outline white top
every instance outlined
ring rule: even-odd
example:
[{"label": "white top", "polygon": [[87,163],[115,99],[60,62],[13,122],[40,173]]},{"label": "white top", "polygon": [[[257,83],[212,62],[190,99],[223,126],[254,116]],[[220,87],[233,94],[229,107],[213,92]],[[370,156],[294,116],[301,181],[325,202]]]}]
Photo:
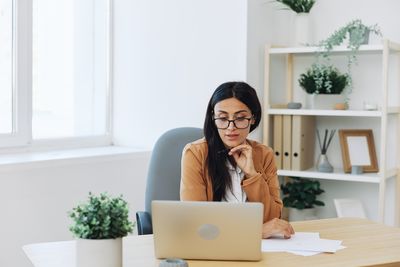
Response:
[{"label": "white top", "polygon": [[228,170],[232,180],[232,191],[228,190],[225,197],[224,201],[229,202],[246,202],[247,197],[241,185],[241,181],[242,181],[244,177],[244,173],[237,165],[235,169],[229,161],[228,160],[227,163]]}]

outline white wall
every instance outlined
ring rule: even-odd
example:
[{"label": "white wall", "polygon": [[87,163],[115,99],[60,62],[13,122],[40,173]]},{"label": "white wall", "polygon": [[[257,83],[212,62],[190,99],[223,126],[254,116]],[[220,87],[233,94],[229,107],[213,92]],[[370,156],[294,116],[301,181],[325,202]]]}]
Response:
[{"label": "white wall", "polygon": [[[272,34],[265,26],[268,25],[268,18],[271,11],[266,7],[268,6],[262,4],[263,0],[250,0],[248,3],[247,17],[248,15],[247,28],[247,82],[255,88],[261,101],[263,101],[263,88],[264,48],[263,44],[271,42]],[[260,141],[262,140],[262,123],[260,123],[259,127],[253,132],[251,138]]]},{"label": "white wall", "polygon": [[22,251],[22,246],[30,243],[71,240],[72,236],[68,229],[71,221],[67,214],[74,206],[86,200],[88,192],[98,193],[106,191],[115,196],[121,193],[130,205],[130,218],[134,221],[135,211],[144,209],[144,193],[146,172],[150,153],[144,152],[120,156],[114,158],[100,159],[73,160],[66,163],[37,163],[33,165],[4,168],[0,168],[0,208],[1,212],[0,233],[0,266],[9,266],[28,267],[32,266]]},{"label": "white wall", "polygon": [[398,10],[400,10],[400,2],[397,0],[386,0],[382,1],[376,0],[318,0],[313,8],[311,13],[313,17],[314,25],[314,31],[315,41],[318,41],[327,37],[336,29],[341,26],[342,26],[353,19],[359,18],[367,25],[372,25],[376,23],[381,27],[384,36],[395,41],[400,42],[400,31],[398,27]]},{"label": "white wall", "polygon": [[169,129],[182,126],[191,126],[202,127],[207,103],[213,91],[220,83],[231,80],[246,80],[246,20],[247,2],[242,0],[136,0],[116,0],[114,8],[114,86],[115,92],[114,99],[115,107],[114,111],[115,143],[120,144],[151,148],[158,136]]}]

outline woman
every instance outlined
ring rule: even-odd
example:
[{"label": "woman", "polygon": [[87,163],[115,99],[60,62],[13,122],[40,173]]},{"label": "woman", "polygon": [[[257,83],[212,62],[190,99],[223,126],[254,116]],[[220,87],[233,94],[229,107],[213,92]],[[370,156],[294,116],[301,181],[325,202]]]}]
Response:
[{"label": "woman", "polygon": [[244,82],[228,82],[219,86],[212,95],[207,108],[204,126],[204,132],[205,138],[186,145],[183,151],[182,164],[182,172],[180,194],[181,200],[201,201],[260,202],[264,204],[264,211],[263,238],[267,238],[275,234],[283,234],[285,238],[289,238],[295,232],[289,223],[280,219],[282,206],[277,172],[272,149],[255,141],[247,139],[248,134],[259,125],[261,118],[261,106],[255,90]]}]

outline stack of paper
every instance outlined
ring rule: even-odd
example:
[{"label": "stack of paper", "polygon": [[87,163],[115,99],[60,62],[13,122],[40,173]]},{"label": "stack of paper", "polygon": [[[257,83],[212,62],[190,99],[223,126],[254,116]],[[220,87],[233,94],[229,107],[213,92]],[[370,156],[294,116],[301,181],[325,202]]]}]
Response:
[{"label": "stack of paper", "polygon": [[289,239],[285,239],[281,236],[274,237],[267,239],[262,239],[262,252],[289,252],[298,255],[309,256],[314,255],[325,252],[334,253],[338,250],[344,248],[344,246],[341,246],[342,240],[336,240],[322,239],[319,237],[319,233],[305,232],[297,232]]}]

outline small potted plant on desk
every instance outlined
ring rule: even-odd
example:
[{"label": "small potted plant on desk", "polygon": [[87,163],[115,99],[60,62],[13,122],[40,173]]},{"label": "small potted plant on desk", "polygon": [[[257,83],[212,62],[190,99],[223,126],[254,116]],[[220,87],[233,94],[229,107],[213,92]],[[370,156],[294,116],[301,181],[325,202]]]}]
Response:
[{"label": "small potted plant on desk", "polygon": [[[341,74],[338,69],[329,64],[329,66],[318,63],[314,63],[305,73],[301,74],[298,81],[300,86],[302,87],[307,94],[311,95],[311,99],[309,101],[308,108],[315,109],[348,109],[343,95],[341,94],[349,83],[349,76],[346,74]],[[326,96],[335,96],[330,98]]]},{"label": "small potted plant on desk", "polygon": [[281,185],[281,189],[283,193],[283,206],[289,209],[289,221],[297,221],[301,220],[314,219],[316,218],[315,213],[315,206],[325,206],[324,202],[317,200],[316,197],[324,192],[324,190],[320,188],[320,184],[319,181],[296,177],[288,177],[292,180]]},{"label": "small potted plant on desk", "polygon": [[128,218],[128,206],[126,201],[121,196],[113,198],[106,193],[103,193],[98,196],[89,193],[88,202],[79,205],[72,209],[69,214],[74,223],[69,227],[74,236],[78,237],[76,245],[76,267],[122,267],[122,237],[132,232],[134,224]]}]

